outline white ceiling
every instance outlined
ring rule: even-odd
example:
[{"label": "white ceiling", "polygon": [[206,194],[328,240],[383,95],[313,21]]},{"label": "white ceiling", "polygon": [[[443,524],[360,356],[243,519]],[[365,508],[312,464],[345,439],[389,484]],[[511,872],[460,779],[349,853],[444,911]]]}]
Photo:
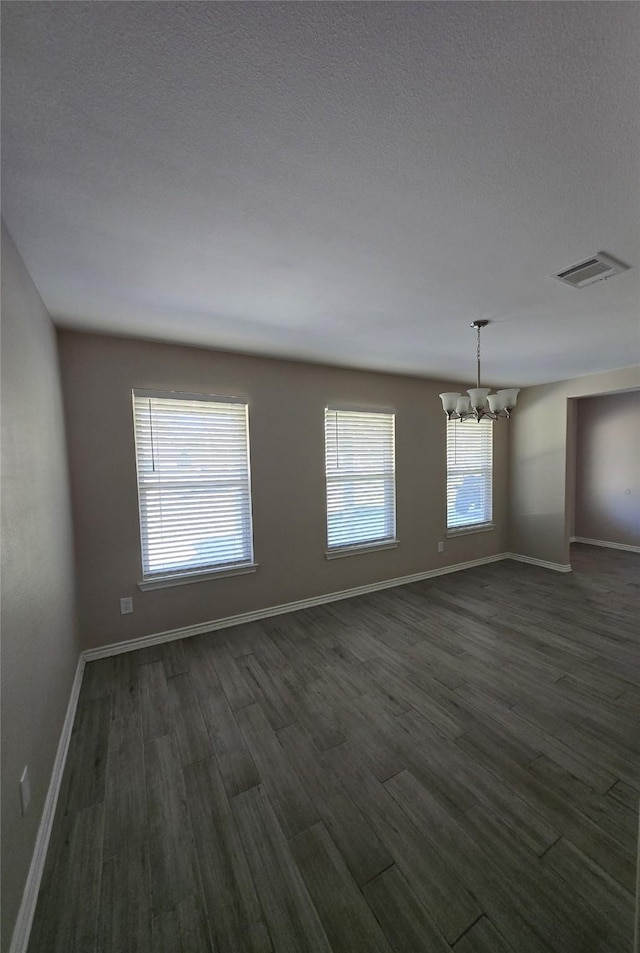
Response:
[{"label": "white ceiling", "polygon": [[[640,4],[621,2],[252,3],[15,2],[2,4],[3,215],[52,316],[62,326],[451,379],[472,379],[476,337],[467,324],[478,317],[494,322],[483,334],[484,377],[492,384],[526,385],[635,364],[640,358],[640,238],[639,173]],[[633,266],[629,272],[578,292],[548,276],[601,250]]]}]

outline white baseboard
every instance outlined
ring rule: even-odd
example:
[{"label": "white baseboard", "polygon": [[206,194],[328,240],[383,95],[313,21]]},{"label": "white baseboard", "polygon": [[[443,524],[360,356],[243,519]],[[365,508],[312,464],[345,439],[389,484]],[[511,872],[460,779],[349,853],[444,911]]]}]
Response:
[{"label": "white baseboard", "polygon": [[505,557],[513,560],[522,562],[548,569],[559,572],[567,573],[572,571],[571,564],[561,564],[519,554],[509,553]]},{"label": "white baseboard", "polygon": [[26,953],[28,945],[54,819],[63,774],[76,713],[85,664],[82,652],[78,661],[56,754],[48,789],[42,813],[26,883],[12,938],[9,953]]},{"label": "white baseboard", "polygon": [[595,546],[609,548],[631,552],[640,553],[640,546],[593,539],[578,537],[571,537],[569,542],[575,542]]},{"label": "white baseboard", "polygon": [[399,586],[513,557],[509,554],[502,553],[490,556],[362,586],[252,611],[149,635],[123,642],[109,644],[98,648],[85,650],[83,654],[86,662],[151,646],[170,641],[209,632],[307,608]]}]

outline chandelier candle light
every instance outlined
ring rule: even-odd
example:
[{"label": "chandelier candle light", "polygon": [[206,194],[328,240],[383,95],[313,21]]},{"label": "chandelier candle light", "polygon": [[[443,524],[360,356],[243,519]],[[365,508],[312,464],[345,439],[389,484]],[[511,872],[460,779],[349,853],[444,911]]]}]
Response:
[{"label": "chandelier candle light", "polygon": [[517,402],[518,388],[503,389],[494,394],[490,394],[490,388],[484,388],[480,386],[480,332],[489,322],[485,320],[472,321],[470,326],[477,330],[477,382],[476,387],[468,390],[468,397],[456,392],[449,392],[440,394],[444,410],[449,420],[463,420],[474,419],[479,422],[482,418],[495,419],[499,417],[509,418]]}]

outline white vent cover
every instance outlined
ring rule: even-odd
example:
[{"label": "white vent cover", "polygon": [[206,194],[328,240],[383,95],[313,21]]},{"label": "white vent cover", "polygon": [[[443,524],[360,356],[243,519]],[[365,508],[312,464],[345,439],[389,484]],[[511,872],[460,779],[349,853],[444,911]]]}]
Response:
[{"label": "white vent cover", "polygon": [[603,253],[599,252],[597,254],[587,259],[561,271],[552,276],[575,288],[582,288],[593,283],[610,277],[628,269],[628,266],[616,261]]}]

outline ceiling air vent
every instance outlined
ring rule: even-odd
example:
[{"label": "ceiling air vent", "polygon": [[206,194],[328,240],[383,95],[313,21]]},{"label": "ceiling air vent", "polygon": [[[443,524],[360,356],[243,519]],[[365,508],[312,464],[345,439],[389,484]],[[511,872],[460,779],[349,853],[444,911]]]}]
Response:
[{"label": "ceiling air vent", "polygon": [[575,288],[582,288],[595,282],[608,278],[613,275],[627,270],[628,266],[616,261],[603,253],[599,252],[597,254],[552,276]]}]

